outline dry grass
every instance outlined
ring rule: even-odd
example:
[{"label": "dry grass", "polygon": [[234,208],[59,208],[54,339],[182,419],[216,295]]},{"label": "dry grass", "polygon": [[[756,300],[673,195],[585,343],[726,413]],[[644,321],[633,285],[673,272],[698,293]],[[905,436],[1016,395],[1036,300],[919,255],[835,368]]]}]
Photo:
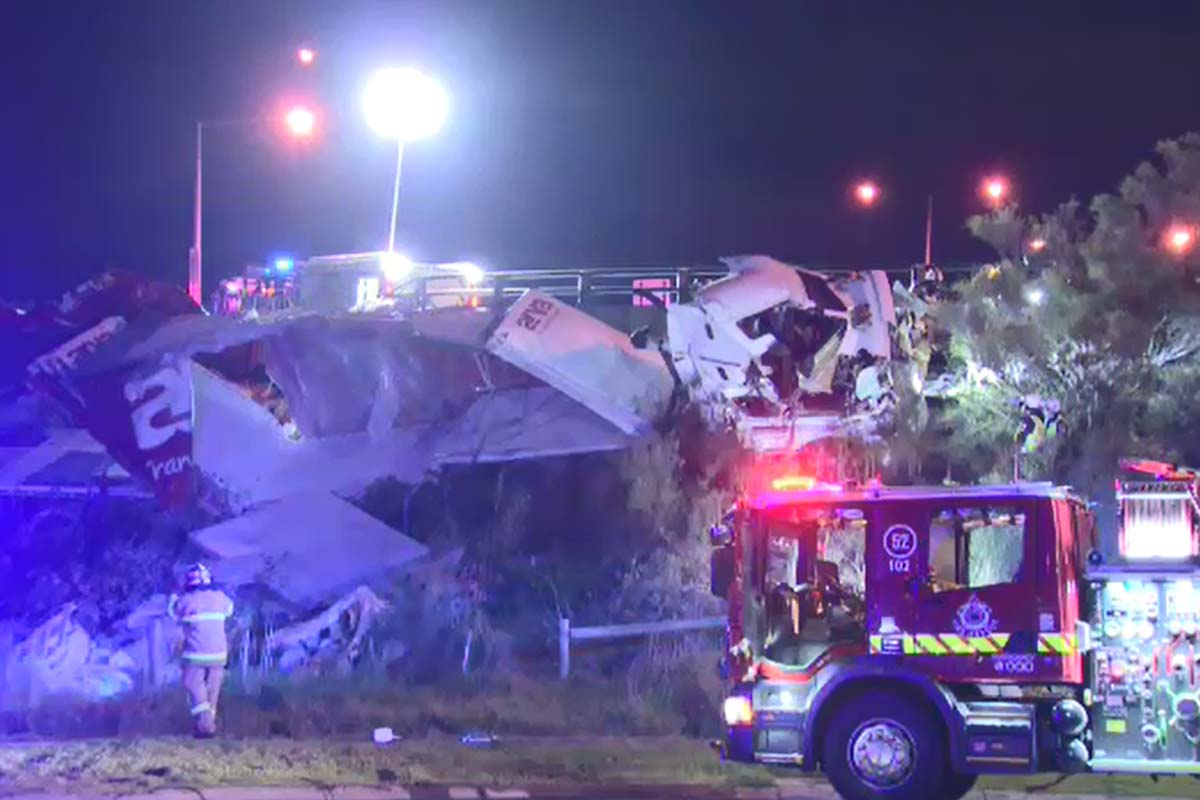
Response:
[{"label": "dry grass", "polygon": [[720,763],[702,743],[677,737],[502,740],[494,749],[468,749],[452,738],[434,736],[381,749],[360,741],[339,740],[299,742],[281,740],[195,742],[185,739],[106,740],[55,744],[10,744],[0,747],[0,770],[5,788],[29,789],[68,785],[75,789],[125,791],[175,785],[195,786],[316,784],[322,786],[376,784],[466,783],[491,786],[608,784],[721,786],[770,785],[772,779],[761,769]]},{"label": "dry grass", "polygon": [[[331,737],[363,738],[375,727],[387,726],[407,737],[485,730],[507,735],[540,736],[601,735],[663,735],[694,732],[696,698],[668,694],[659,702],[631,701],[624,678],[583,677],[565,682],[514,675],[481,683],[451,680],[436,686],[407,687],[380,681],[328,681],[300,686],[268,686],[246,693],[229,686],[221,699],[223,733],[236,738],[278,737],[296,739]],[[174,735],[190,730],[190,720],[181,691],[173,690],[154,697],[130,697],[107,703],[83,704],[54,704],[23,713],[6,715],[1,721],[3,733],[50,739],[68,739]]]}]

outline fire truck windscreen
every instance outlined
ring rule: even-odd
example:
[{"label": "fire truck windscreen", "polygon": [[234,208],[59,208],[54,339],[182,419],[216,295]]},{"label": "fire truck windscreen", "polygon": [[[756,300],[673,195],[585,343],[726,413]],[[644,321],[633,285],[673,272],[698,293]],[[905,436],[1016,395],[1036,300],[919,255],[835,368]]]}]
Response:
[{"label": "fire truck windscreen", "polygon": [[808,664],[816,653],[824,651],[831,643],[851,637],[862,620],[857,618],[865,587],[865,521],[834,510],[809,507],[795,509],[766,518],[761,542],[765,549],[761,601],[751,616],[751,624],[757,629],[766,659],[792,667]]}]

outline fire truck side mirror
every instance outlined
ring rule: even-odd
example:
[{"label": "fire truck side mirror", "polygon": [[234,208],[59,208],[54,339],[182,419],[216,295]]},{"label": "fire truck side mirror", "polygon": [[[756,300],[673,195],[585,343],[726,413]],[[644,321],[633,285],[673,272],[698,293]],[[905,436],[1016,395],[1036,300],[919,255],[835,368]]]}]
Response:
[{"label": "fire truck side mirror", "polygon": [[711,591],[714,596],[726,597],[734,581],[735,576],[736,562],[735,558],[736,552],[733,546],[727,545],[713,550],[711,557]]}]

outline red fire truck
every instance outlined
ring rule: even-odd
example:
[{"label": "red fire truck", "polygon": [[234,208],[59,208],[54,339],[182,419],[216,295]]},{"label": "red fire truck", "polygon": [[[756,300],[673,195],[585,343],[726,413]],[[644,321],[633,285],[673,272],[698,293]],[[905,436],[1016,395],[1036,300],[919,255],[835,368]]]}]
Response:
[{"label": "red fire truck", "polygon": [[959,488],[840,487],[784,475],[746,498],[713,531],[713,591],[729,601],[728,651],[721,664],[729,680],[722,754],[726,759],[822,769],[841,796],[849,799],[950,800],[964,796],[981,774],[1088,771],[1200,776],[1200,694],[1197,631],[1200,620],[1200,550],[1196,475],[1142,462],[1154,475],[1118,482],[1119,545],[1108,559],[1097,548],[1093,511],[1067,488],[1031,483]]}]

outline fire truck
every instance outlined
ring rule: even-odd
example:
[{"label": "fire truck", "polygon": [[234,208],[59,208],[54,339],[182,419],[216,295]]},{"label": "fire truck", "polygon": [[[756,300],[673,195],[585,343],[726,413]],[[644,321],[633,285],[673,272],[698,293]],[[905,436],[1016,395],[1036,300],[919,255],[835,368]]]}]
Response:
[{"label": "fire truck", "polygon": [[1200,776],[1200,693],[1197,630],[1200,625],[1200,546],[1196,472],[1143,461],[1124,465],[1140,473],[1117,482],[1118,534],[1114,548],[1099,547],[1094,509],[1065,487],[1038,483],[952,488],[830,485],[782,474],[745,496],[712,532],[712,590],[729,601],[728,650],[721,663],[728,682],[721,750],[724,759],[820,769],[847,800],[960,798],[986,773],[1089,772]]}]

